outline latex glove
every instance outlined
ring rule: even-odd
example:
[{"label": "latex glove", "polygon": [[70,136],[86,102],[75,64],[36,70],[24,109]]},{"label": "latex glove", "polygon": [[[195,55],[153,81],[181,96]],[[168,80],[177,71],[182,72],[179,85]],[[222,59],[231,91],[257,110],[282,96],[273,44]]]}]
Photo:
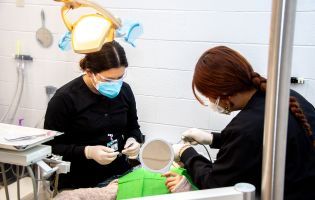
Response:
[{"label": "latex glove", "polygon": [[186,177],[173,172],[168,172],[164,174],[161,176],[167,177],[165,185],[166,185],[170,192],[175,193],[180,192],[191,191],[193,190],[192,186],[186,178]]},{"label": "latex glove", "polygon": [[84,151],[87,159],[93,159],[97,162],[102,165],[106,165],[109,164],[116,159],[119,152],[114,152],[114,150],[104,146],[99,145],[95,146],[86,146]]},{"label": "latex glove", "polygon": [[174,189],[181,180],[182,180],[183,176],[180,175],[174,172],[168,172],[162,175],[162,176],[167,178],[165,184],[169,191],[175,190]]},{"label": "latex glove", "polygon": [[175,162],[179,162],[180,160],[180,158],[182,154],[187,148],[191,147],[192,146],[188,143],[182,143],[178,144],[173,144],[172,146],[174,153],[174,160]]},{"label": "latex glove", "polygon": [[211,133],[206,132],[196,128],[191,128],[182,133],[182,137],[185,142],[189,142],[189,143],[194,145],[199,144],[206,144],[211,145],[212,143],[213,138],[213,134]]},{"label": "latex glove", "polygon": [[136,159],[138,156],[140,149],[140,143],[138,143],[133,137],[129,137],[131,138],[128,138],[126,142],[123,150],[122,151],[123,154],[127,155],[129,159]]}]

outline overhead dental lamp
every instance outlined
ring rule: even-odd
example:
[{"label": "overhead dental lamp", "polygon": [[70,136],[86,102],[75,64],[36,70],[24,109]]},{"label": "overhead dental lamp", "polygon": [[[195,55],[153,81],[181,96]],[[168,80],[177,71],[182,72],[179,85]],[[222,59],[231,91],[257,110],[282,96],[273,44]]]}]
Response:
[{"label": "overhead dental lamp", "polygon": [[[55,1],[65,3],[61,9],[61,13],[63,21],[69,31],[68,34],[68,39],[71,38],[71,42],[74,52],[79,53],[88,53],[92,52],[99,51],[104,43],[109,42],[113,40],[115,36],[115,31],[121,27],[121,23],[120,19],[115,18],[111,13],[106,10],[101,6],[94,2],[86,0],[55,0]],[[71,23],[66,14],[71,9],[83,8],[81,7],[88,7],[92,8],[97,11],[97,13],[91,14],[87,14],[80,17],[75,23]]]}]

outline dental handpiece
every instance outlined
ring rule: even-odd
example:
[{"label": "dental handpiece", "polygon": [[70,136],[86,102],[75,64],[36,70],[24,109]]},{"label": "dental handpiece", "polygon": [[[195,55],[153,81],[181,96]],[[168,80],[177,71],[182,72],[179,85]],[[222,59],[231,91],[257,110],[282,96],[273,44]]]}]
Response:
[{"label": "dental handpiece", "polygon": [[183,136],[182,135],[181,139],[184,143],[197,144],[198,144],[198,142],[192,138],[187,137]]}]

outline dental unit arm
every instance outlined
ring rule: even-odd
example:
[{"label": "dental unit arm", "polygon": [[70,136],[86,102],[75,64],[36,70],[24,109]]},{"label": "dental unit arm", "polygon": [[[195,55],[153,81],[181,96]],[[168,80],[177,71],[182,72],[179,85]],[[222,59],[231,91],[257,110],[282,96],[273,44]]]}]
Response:
[{"label": "dental unit arm", "polygon": [[47,183],[48,182],[43,182],[44,190],[49,194],[51,198],[56,196],[58,192],[59,176],[61,174],[65,174],[69,172],[70,172],[70,167],[71,163],[67,161],[63,161],[61,156],[56,155],[52,155],[48,158],[46,158],[42,160],[37,161],[36,164],[38,167],[41,173],[41,179],[43,180],[50,181]]}]

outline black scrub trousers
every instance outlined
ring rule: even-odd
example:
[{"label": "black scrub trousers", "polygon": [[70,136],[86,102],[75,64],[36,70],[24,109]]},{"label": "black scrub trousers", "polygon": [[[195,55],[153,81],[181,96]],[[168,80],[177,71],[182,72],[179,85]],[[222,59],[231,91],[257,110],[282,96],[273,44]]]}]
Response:
[{"label": "black scrub trousers", "polygon": [[135,99],[132,91],[130,87],[127,83],[123,83],[121,90],[118,96],[112,99],[92,92],[85,83],[82,76],[73,80],[60,88],[49,102],[45,117],[44,128],[63,132],[64,134],[47,143],[52,146],[52,153],[63,156],[63,160],[71,162],[70,172],[66,174],[60,174],[59,189],[66,188],[75,188],[94,187],[99,183],[112,176],[122,174],[131,168],[126,159],[125,155],[120,156],[111,163],[107,165],[101,165],[92,159],[88,160],[85,156],[84,151],[85,146],[92,145],[102,145],[106,146],[113,140],[118,140],[118,149],[121,152],[127,139],[132,136],[140,143],[143,137],[139,128]]},{"label": "black scrub trousers", "polygon": [[[189,148],[181,155],[181,160],[195,184],[201,189],[230,186],[234,186],[236,183],[245,182],[253,184],[256,188],[256,193],[260,194],[261,185],[263,138],[265,95],[266,94],[258,91],[252,97],[244,109],[240,111],[220,134],[214,134],[213,142],[211,148],[218,148],[217,160],[213,163],[197,153],[193,148]],[[312,146],[310,136],[307,136],[304,129],[291,112],[289,114],[286,158],[284,199],[309,200],[315,200],[315,148]],[[312,129],[315,136],[315,112],[314,107],[295,91],[291,91],[291,96],[295,96],[307,117]]]}]

